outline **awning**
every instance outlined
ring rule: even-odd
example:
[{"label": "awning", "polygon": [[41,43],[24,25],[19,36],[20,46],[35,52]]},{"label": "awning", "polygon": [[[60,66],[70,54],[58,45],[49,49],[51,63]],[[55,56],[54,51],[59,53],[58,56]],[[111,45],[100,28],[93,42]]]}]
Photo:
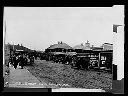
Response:
[{"label": "awning", "polygon": [[76,55],[78,53],[74,52],[67,52],[66,55]]},{"label": "awning", "polygon": [[59,55],[60,54],[65,55],[67,53],[61,52],[50,52],[53,53],[55,55]]}]

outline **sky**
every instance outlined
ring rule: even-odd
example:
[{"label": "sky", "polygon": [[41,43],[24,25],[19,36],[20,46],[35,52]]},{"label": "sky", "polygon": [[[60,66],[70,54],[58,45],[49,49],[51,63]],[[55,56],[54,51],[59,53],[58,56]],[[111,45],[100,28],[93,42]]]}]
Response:
[{"label": "sky", "polygon": [[[59,41],[66,43],[72,47],[73,47],[82,43],[84,43],[83,44],[87,42],[87,40],[89,41],[91,45],[97,46],[101,46],[104,43],[112,43],[113,45],[113,24],[124,24],[123,21],[123,17],[124,15],[123,10],[123,6],[119,5],[118,6],[108,7],[57,7],[4,7],[4,21],[6,21],[6,34],[5,41],[6,43],[17,44],[21,44],[22,42],[22,45],[32,49],[38,50],[42,50],[42,51],[49,47],[51,44],[55,44]],[[5,27],[5,22],[3,22],[3,27]]]}]

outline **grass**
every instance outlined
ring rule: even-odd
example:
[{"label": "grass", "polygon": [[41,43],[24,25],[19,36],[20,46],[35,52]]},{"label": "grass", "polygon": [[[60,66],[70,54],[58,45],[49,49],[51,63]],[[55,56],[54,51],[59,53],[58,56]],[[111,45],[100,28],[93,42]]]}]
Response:
[{"label": "grass", "polygon": [[[50,62],[44,61],[36,60],[34,66],[29,66],[28,69],[32,74],[41,80],[47,82],[47,83],[60,84],[66,84],[70,85],[71,88],[75,87],[76,88],[85,88],[90,89],[91,87],[91,89],[95,88],[110,89],[112,85],[112,74],[105,73],[97,74],[97,72],[91,71],[81,70],[77,70],[72,68],[68,65],[61,64],[55,63],[54,64]],[[62,87],[61,85],[60,87]],[[68,85],[67,87],[69,87]]]}]

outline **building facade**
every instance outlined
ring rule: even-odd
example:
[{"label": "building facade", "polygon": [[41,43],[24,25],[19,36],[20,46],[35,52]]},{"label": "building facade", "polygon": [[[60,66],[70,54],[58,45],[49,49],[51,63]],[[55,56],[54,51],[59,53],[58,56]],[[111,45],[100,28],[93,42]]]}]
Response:
[{"label": "building facade", "polygon": [[105,43],[101,46],[103,46],[103,50],[113,50],[113,44],[107,43]]}]

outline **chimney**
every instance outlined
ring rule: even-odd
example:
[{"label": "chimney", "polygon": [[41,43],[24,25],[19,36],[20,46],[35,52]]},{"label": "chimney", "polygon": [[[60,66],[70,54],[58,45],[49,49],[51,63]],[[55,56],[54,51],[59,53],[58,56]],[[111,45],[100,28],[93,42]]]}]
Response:
[{"label": "chimney", "polygon": [[87,42],[88,43],[89,43],[88,39]]},{"label": "chimney", "polygon": [[102,43],[101,48],[103,48],[103,44]]},{"label": "chimney", "polygon": [[83,43],[81,43],[81,46],[83,46]]},{"label": "chimney", "polygon": [[85,47],[90,47],[90,44],[88,40],[87,39],[87,43],[85,43]]}]

